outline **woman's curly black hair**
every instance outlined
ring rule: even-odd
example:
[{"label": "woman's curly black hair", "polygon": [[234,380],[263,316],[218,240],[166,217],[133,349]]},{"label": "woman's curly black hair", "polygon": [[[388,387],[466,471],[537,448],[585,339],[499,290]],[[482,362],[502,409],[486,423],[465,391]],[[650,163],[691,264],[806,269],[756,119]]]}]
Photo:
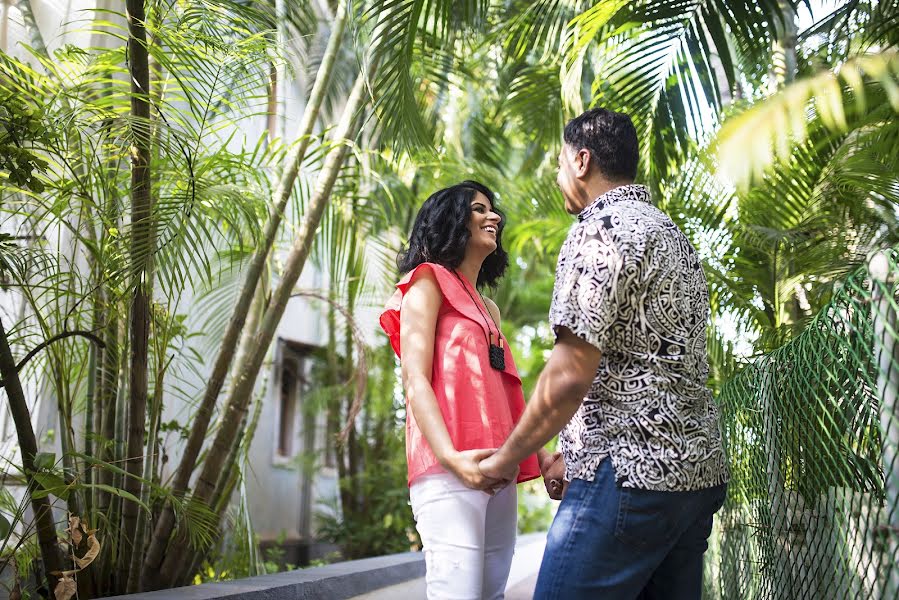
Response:
[{"label": "woman's curly black hair", "polygon": [[471,205],[476,193],[480,192],[489,199],[495,213],[501,217],[496,236],[497,249],[485,258],[478,275],[477,286],[487,285],[494,288],[508,266],[508,256],[501,243],[501,237],[506,217],[496,208],[494,194],[490,189],[478,182],[467,180],[453,186],[437,191],[424,202],[416,217],[407,248],[399,253],[397,263],[400,273],[406,273],[425,262],[437,263],[449,269],[456,269],[462,262],[470,235],[468,227],[472,211]]}]

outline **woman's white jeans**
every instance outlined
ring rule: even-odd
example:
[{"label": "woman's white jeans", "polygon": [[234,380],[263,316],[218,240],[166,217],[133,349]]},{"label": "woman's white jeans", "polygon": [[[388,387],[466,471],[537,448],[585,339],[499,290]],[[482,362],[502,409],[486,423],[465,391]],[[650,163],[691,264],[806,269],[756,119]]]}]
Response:
[{"label": "woman's white jeans", "polygon": [[410,487],[411,505],[425,553],[427,596],[429,600],[491,600],[503,598],[514,552],[517,522],[517,494],[515,485],[508,485],[494,496],[465,487],[455,476],[447,473],[420,476]]}]

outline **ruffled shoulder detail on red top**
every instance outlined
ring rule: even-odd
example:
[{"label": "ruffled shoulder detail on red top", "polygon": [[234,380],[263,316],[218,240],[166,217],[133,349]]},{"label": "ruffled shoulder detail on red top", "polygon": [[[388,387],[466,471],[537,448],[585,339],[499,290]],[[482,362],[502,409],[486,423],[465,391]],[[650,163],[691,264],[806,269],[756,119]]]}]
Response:
[{"label": "ruffled shoulder detail on red top", "polygon": [[479,317],[471,299],[467,294],[463,284],[452,271],[440,265],[433,263],[422,263],[405,275],[396,285],[397,290],[385,307],[380,317],[379,321],[382,328],[388,336],[392,347],[398,356],[401,356],[400,345],[400,307],[402,298],[417,278],[423,273],[431,273],[439,286],[445,302],[458,312],[477,322]]}]

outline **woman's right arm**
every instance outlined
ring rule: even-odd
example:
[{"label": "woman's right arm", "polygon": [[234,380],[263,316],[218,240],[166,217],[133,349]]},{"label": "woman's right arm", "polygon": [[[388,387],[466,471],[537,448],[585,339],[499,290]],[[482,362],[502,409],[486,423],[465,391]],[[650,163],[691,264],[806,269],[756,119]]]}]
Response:
[{"label": "woman's right arm", "polygon": [[442,292],[430,271],[420,274],[407,290],[403,298],[400,313],[400,337],[402,377],[410,408],[421,431],[441,465],[460,479],[467,487],[486,490],[498,486],[499,480],[483,477],[478,468],[478,462],[493,453],[495,449],[457,451],[450,437],[431,384],[437,318],[442,302]]}]

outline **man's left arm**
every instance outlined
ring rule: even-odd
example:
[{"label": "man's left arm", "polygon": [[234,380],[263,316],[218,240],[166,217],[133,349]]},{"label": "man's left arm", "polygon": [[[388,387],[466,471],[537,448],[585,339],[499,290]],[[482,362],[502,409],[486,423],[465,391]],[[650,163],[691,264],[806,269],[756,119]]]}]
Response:
[{"label": "man's left arm", "polygon": [[542,447],[563,428],[577,411],[588,391],[595,377],[601,354],[598,348],[578,337],[566,327],[556,327],[557,339],[549,358],[537,381],[536,387],[520,420],[507,440],[497,452],[479,463],[482,473],[489,477],[508,478],[522,460]]}]

